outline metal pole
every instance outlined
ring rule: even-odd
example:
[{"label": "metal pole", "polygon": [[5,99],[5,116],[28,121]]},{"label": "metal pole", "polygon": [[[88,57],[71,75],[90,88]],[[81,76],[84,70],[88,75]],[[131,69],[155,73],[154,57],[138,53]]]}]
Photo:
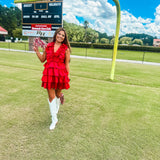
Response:
[{"label": "metal pole", "polygon": [[142,64],[143,64],[145,55],[145,51],[143,54]]},{"label": "metal pole", "polygon": [[112,61],[112,65],[110,79],[113,80],[114,79],[115,65],[117,52],[118,44],[119,33],[120,27],[120,20],[121,14],[119,0],[112,0],[115,2],[117,11],[117,17],[116,32],[114,44],[113,54]]},{"label": "metal pole", "polygon": [[87,58],[87,46],[86,49],[86,55],[85,55]]},{"label": "metal pole", "polygon": [[10,42],[8,42],[9,46],[9,51],[10,49]]}]

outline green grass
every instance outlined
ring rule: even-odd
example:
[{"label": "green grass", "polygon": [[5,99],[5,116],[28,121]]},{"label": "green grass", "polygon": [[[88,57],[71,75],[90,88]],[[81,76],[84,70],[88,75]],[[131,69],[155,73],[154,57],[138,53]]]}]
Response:
[{"label": "green grass", "polygon": [[[140,61],[155,62],[160,63],[160,53],[156,52],[148,52],[134,51],[118,50],[117,57],[117,59],[134,60]],[[112,54],[113,50],[107,49],[103,49],[83,48],[78,48],[72,47],[72,53],[73,55],[86,56],[94,57],[105,58],[112,58]],[[29,48],[28,43],[9,43],[1,42],[0,44],[0,48],[6,48],[15,49],[24,50],[28,51]]]},{"label": "green grass", "polygon": [[0,103],[0,143],[1,159],[10,160],[26,160],[30,159],[37,160],[93,160],[156,160],[160,159],[160,141],[160,107],[159,103],[160,91],[160,85],[159,76],[160,78],[159,66],[152,66],[139,64],[117,63],[115,79],[113,82],[109,80],[111,66],[111,62],[90,60],[74,59],[73,57],[70,64],[71,68],[71,89],[62,91],[65,95],[65,104],[61,106],[58,116],[59,120],[55,130],[52,132],[49,131],[49,126],[51,122],[47,98],[47,93],[44,89],[40,87],[41,83],[41,78],[43,67],[37,58],[35,54],[0,51],[0,74],[1,78]]},{"label": "green grass", "polygon": [[24,50],[28,51],[29,47],[29,44],[27,43],[22,43],[24,42],[20,43],[14,43],[4,42],[0,42],[0,48],[4,48],[13,49]]}]

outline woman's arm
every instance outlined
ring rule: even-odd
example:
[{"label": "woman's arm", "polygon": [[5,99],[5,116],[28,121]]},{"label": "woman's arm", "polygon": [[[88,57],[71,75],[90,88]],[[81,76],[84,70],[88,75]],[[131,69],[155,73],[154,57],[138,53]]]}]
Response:
[{"label": "woman's arm", "polygon": [[65,58],[65,64],[68,74],[69,79],[70,77],[70,73],[69,75],[70,67],[69,69],[70,56],[70,52],[69,47],[66,51]]},{"label": "woman's arm", "polygon": [[45,62],[46,58],[46,51],[44,50],[43,54],[40,54],[39,49],[38,51],[38,47],[34,47],[34,51],[36,52],[37,56],[42,63]]}]

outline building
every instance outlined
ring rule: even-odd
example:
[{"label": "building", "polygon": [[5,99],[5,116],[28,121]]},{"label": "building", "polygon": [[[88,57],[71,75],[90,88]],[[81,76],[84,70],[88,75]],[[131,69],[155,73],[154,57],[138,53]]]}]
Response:
[{"label": "building", "polygon": [[7,35],[8,33],[9,32],[0,26],[0,34],[3,35]]},{"label": "building", "polygon": [[3,28],[0,26],[0,41],[5,41],[5,35],[8,35],[8,31]]},{"label": "building", "polygon": [[153,46],[156,47],[160,47],[160,39],[153,39]]}]

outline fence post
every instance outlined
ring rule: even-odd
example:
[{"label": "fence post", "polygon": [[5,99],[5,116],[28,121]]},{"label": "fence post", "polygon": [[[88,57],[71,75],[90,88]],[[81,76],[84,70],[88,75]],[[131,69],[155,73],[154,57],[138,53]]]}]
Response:
[{"label": "fence post", "polygon": [[87,58],[87,48],[86,46],[86,51],[85,55]]},{"label": "fence post", "polygon": [[10,42],[8,42],[8,47],[10,51]]},{"label": "fence post", "polygon": [[26,43],[24,43],[25,45],[25,52],[26,50]]},{"label": "fence post", "polygon": [[145,56],[145,51],[143,54],[142,64],[143,64]]}]

